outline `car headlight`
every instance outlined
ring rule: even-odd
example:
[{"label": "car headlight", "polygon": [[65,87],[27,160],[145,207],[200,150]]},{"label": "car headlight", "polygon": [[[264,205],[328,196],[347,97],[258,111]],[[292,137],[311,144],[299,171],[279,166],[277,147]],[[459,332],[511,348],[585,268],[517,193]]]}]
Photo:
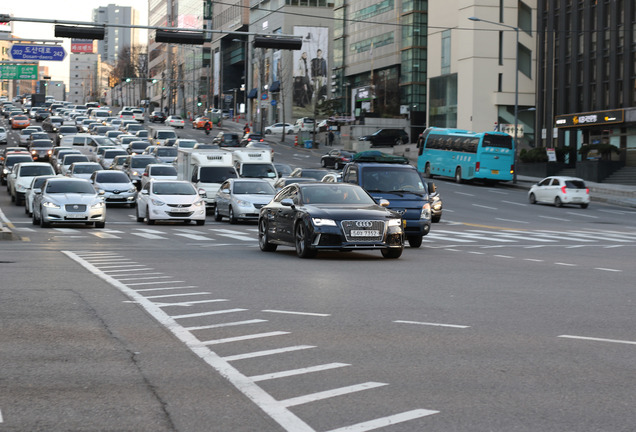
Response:
[{"label": "car headlight", "polygon": [[139,172],[135,171],[133,171],[132,174],[134,176],[138,176],[140,175]]},{"label": "car headlight", "polygon": [[430,219],[431,217],[431,210],[430,203],[427,203],[423,205],[420,217],[420,219]]},{"label": "car headlight", "polygon": [[46,201],[42,203],[43,206],[49,208],[55,209],[59,209],[62,207],[54,202]]},{"label": "car headlight", "polygon": [[253,205],[251,202],[243,200],[236,200],[237,205],[238,205],[241,207],[253,207]]},{"label": "car headlight", "polygon": [[128,191],[128,193],[132,193],[137,192],[137,191],[136,187],[132,186]]},{"label": "car headlight", "polygon": [[165,205],[165,203],[159,200],[152,198],[154,199],[151,199],[152,204],[156,206],[161,206]]},{"label": "car headlight", "polygon": [[390,219],[388,222],[388,226],[391,227],[400,227],[401,225],[401,219]]},{"label": "car headlight", "polygon": [[94,203],[95,204],[91,205],[91,209],[96,209],[103,208],[104,204],[104,202],[102,201],[98,201],[100,202]]},{"label": "car headlight", "polygon": [[26,191],[27,187],[24,185],[20,184],[16,184],[16,191],[21,192],[22,192]]},{"label": "car headlight", "polygon": [[200,206],[204,205],[204,201],[202,200],[201,200],[194,202],[192,205],[195,207],[202,207]]},{"label": "car headlight", "polygon": [[330,219],[316,218],[312,218],[312,221],[315,226],[336,226],[336,222],[334,220]]}]

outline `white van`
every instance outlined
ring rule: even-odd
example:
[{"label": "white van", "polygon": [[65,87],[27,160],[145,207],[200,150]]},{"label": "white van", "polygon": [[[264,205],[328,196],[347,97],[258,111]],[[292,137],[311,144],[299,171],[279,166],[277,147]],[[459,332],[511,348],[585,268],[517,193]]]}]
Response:
[{"label": "white van", "polygon": [[175,131],[171,129],[151,129],[151,138],[150,140],[153,145],[163,145],[166,139],[171,138],[178,138],[178,137]]},{"label": "white van", "polygon": [[98,147],[105,146],[111,146],[117,148],[122,148],[113,140],[103,136],[98,136],[87,134],[77,134],[68,136],[62,138],[59,145],[61,147],[70,147],[78,150],[83,154],[87,156],[90,161],[97,162],[97,151]]}]

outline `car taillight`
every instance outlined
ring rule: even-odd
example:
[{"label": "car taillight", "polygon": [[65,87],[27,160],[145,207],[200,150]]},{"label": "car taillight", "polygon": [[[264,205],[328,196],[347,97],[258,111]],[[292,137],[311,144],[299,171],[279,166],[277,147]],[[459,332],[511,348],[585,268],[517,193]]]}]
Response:
[{"label": "car taillight", "polygon": [[476,162],[475,171],[478,172],[479,172],[480,168],[480,162],[478,162],[480,161]]},{"label": "car taillight", "polygon": [[566,192],[566,186],[562,186],[561,189],[562,193],[565,194]]},{"label": "car taillight", "polygon": [[514,174],[514,165],[511,165],[510,172],[512,174]]},{"label": "car taillight", "polygon": [[586,194],[589,194],[589,188],[586,188]]}]

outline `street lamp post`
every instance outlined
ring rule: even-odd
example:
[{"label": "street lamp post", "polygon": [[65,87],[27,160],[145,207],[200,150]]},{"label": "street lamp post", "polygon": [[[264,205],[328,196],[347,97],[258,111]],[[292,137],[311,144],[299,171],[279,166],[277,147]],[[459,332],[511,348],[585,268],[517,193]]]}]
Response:
[{"label": "street lamp post", "polygon": [[518,128],[518,116],[519,112],[518,108],[519,106],[518,102],[519,92],[519,55],[518,51],[519,39],[519,27],[512,26],[505,24],[474,17],[469,17],[469,20],[474,21],[479,21],[491,24],[508,28],[514,30],[516,33],[515,58],[515,91],[514,114],[514,161],[513,184],[517,184],[517,158],[518,148],[517,144]]}]

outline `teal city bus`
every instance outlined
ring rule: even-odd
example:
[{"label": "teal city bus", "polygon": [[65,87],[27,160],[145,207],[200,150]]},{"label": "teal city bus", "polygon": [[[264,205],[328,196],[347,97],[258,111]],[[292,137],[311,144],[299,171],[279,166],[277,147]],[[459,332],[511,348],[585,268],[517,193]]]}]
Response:
[{"label": "teal city bus", "polygon": [[484,132],[478,133],[465,130],[430,127],[425,130],[417,142],[418,152],[417,170],[430,178],[437,176],[453,177],[459,183],[464,180],[503,181],[512,181],[514,172],[515,154],[513,138],[508,134],[500,132]]}]

